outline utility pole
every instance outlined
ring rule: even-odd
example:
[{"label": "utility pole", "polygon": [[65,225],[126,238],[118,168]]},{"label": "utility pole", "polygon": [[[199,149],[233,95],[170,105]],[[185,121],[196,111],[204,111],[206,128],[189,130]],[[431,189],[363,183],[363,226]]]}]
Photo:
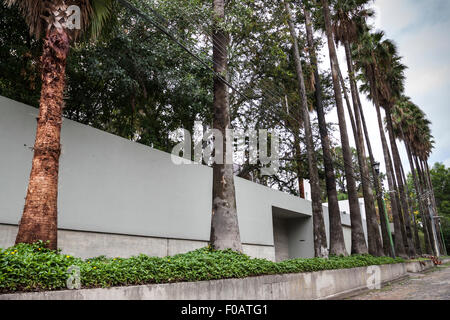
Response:
[{"label": "utility pole", "polygon": [[438,238],[435,223],[435,219],[436,219],[434,210],[429,197],[427,197],[431,221],[433,235],[434,241],[435,250],[437,257],[440,257],[441,254],[440,253],[438,242],[439,241]]}]

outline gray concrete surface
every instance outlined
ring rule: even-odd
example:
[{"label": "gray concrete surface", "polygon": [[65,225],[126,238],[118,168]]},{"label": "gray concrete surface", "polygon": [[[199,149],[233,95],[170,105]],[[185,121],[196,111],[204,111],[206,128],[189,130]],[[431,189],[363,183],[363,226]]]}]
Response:
[{"label": "gray concrete surface", "polygon": [[[209,240],[210,230],[212,175],[211,168],[199,165],[176,165],[171,160],[171,155],[99,130],[65,119],[63,123],[61,136],[62,150],[60,165],[58,207],[58,228],[64,230],[87,232],[91,234],[60,232],[62,248],[79,253],[81,248],[87,249],[80,256],[90,256],[109,253],[124,256],[134,254],[138,251],[160,255],[167,251],[178,252],[196,247]],[[241,240],[250,251],[274,260],[274,240],[273,217],[288,219],[288,258],[313,257],[312,213],[311,202],[236,177],[236,198]],[[3,151],[0,161],[0,225],[17,225],[22,214],[31,164],[36,125],[37,109],[0,96],[0,146]],[[0,232],[0,247],[10,247],[14,241],[10,229],[1,227]],[[349,232],[350,221],[348,215],[342,215],[346,243],[350,251]],[[166,249],[161,239],[178,239],[183,241],[172,241]],[[324,217],[328,232],[328,210],[324,206]],[[94,237],[100,244],[92,247]],[[116,244],[117,248],[107,248],[111,244]],[[142,239],[142,243],[137,244],[137,239]]]},{"label": "gray concrete surface", "polygon": [[[199,241],[180,239],[161,238],[102,233],[64,230],[58,230],[58,245],[63,253],[78,257],[85,259],[104,255],[108,257],[120,257],[127,258],[134,255],[145,254],[151,256],[163,257],[191,251],[204,247],[209,244],[205,241]],[[247,244],[243,244],[244,253],[255,258],[262,258],[275,261],[275,251],[274,246],[266,246]],[[7,247],[13,244],[16,236],[18,227],[14,225],[4,225],[0,224],[0,242],[9,244]]]},{"label": "gray concrete surface", "polygon": [[[372,268],[360,268],[324,271],[309,273],[278,275],[264,276],[241,279],[230,279],[222,280],[151,285],[92,289],[70,290],[30,293],[8,294],[0,295],[0,300],[21,300],[25,299],[50,300],[56,299],[61,300],[89,300],[93,299],[122,300],[134,299],[143,300],[163,300],[167,299],[182,300],[210,300],[214,299],[227,300],[296,300],[329,299],[348,294],[355,291],[366,289],[371,280],[373,272]],[[404,277],[407,272],[407,264],[379,265],[380,283],[386,283]]]},{"label": "gray concrete surface", "polygon": [[[99,130],[65,119],[63,123],[61,139],[62,147],[59,182],[59,227],[63,229],[204,241],[209,240],[211,207],[212,173],[211,168],[199,165],[174,165],[171,160],[171,155]],[[5,151],[0,158],[0,223],[18,224],[23,207],[31,165],[36,123],[37,109],[0,96],[0,145]],[[237,208],[242,241],[246,243],[273,246],[272,206],[292,211],[302,216],[311,216],[311,205],[308,201],[282,193],[236,177]]]},{"label": "gray concrete surface", "polygon": [[351,298],[353,300],[450,300],[450,265],[438,266],[432,270],[422,273],[409,274],[409,277],[404,280],[385,287],[383,289],[371,291]]}]

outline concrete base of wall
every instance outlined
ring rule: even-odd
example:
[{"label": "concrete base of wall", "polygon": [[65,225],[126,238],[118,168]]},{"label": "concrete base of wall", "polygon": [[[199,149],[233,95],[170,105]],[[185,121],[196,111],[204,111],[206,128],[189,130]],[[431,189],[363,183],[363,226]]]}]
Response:
[{"label": "concrete base of wall", "polygon": [[241,279],[233,279],[165,284],[157,284],[138,286],[90,289],[72,290],[9,294],[0,295],[0,300],[94,300],[98,299],[115,300],[244,300],[299,300],[336,299],[352,293],[367,290],[369,284],[375,285],[373,274],[379,274],[380,285],[400,279],[406,276],[410,270],[420,270],[427,267],[418,262],[405,263],[349,269],[323,271],[310,273],[263,276]]},{"label": "concrete base of wall", "polygon": [[[151,256],[163,257],[191,251],[204,247],[209,244],[205,241],[161,238],[123,235],[91,232],[62,230],[58,230],[58,246],[64,253],[85,259],[103,255],[110,257],[120,257],[127,258],[134,255],[145,254]],[[261,258],[275,261],[275,251],[274,246],[267,246],[248,244],[243,244],[244,253],[255,258]],[[18,227],[13,225],[0,224],[0,248],[6,248],[14,245]]]}]

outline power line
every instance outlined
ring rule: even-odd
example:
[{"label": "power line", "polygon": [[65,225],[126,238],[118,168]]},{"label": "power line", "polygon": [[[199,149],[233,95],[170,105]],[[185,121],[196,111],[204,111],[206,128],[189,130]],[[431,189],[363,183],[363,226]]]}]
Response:
[{"label": "power line", "polygon": [[[257,107],[251,98],[244,94],[218,73],[210,66],[210,64],[201,58],[189,49],[187,45],[178,39],[162,26],[149,17],[149,16],[141,11],[125,0],[117,0],[120,4],[152,25],[167,36],[197,61],[205,67],[230,88],[243,97],[248,100],[249,103]],[[271,92],[262,84],[260,84],[263,88],[270,92],[268,96],[263,89],[262,93],[266,98],[270,98],[273,100],[282,101],[282,97],[276,93]],[[276,113],[280,112],[285,116],[299,123],[299,127],[301,127],[300,121],[282,109],[274,109],[269,103],[269,108]],[[165,18],[154,9],[150,7],[147,8],[162,21],[167,24],[170,24]],[[350,165],[353,169],[357,169],[353,165],[348,163],[344,160],[344,167],[334,159],[330,159],[334,165],[339,167],[345,171],[345,165]],[[218,52],[224,53],[225,49],[223,43],[218,42],[218,46],[215,47],[220,51]],[[371,184],[374,182],[366,178],[361,175],[360,177],[353,175],[352,177],[357,180],[364,179]],[[204,30],[209,36],[213,37],[213,35]],[[254,62],[250,60],[250,63],[256,66]],[[188,20],[192,22],[191,18],[187,17]],[[285,125],[281,127],[288,129]],[[212,61],[213,65],[216,62]]]},{"label": "power line", "polygon": [[[263,97],[268,98],[271,102],[276,101],[277,103],[282,101],[283,99],[282,95],[278,92],[274,92],[267,86],[262,83],[259,84],[263,89],[262,93]],[[185,13],[184,17],[194,25],[199,26],[202,32],[211,38],[211,41],[213,41],[214,35],[209,31],[202,26],[198,21],[194,21],[183,9],[179,9],[181,13]],[[168,25],[170,24],[169,21],[149,5],[145,6],[165,24]],[[223,55],[227,50],[222,42],[216,39],[216,44],[215,48]],[[257,68],[256,64],[252,60],[248,60],[253,66]],[[207,19],[209,17],[203,16],[204,19]],[[247,99],[251,99],[249,97],[243,96]],[[215,65],[215,60],[211,62]],[[239,91],[235,90],[236,92],[240,93]],[[298,119],[293,119],[296,120]]]},{"label": "power line", "polygon": [[178,45],[183,49],[196,60],[212,72],[213,72],[214,76],[221,80],[223,82],[229,87],[247,99],[249,99],[248,97],[237,89],[230,83],[212,68],[209,64],[199,57],[194,53],[184,44],[163,27],[150,18],[150,17],[135,7],[125,0],[116,0],[121,4],[128,9],[151,24],[156,28],[167,36]]}]

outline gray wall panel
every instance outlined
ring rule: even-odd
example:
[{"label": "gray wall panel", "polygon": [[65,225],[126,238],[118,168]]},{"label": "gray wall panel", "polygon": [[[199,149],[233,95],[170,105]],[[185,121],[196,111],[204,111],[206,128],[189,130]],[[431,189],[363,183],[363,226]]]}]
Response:
[{"label": "gray wall panel", "polygon": [[[198,165],[177,166],[171,162],[171,155],[69,120],[64,120],[62,130],[62,151],[60,168],[58,209],[59,213],[58,225],[62,229],[207,241],[209,237],[211,208],[212,169]],[[31,163],[36,124],[37,109],[0,96],[0,210],[0,223],[17,224],[22,212]],[[311,216],[311,203],[307,201],[237,178],[236,184],[238,215],[242,241],[248,244],[273,245],[272,206]]]}]

